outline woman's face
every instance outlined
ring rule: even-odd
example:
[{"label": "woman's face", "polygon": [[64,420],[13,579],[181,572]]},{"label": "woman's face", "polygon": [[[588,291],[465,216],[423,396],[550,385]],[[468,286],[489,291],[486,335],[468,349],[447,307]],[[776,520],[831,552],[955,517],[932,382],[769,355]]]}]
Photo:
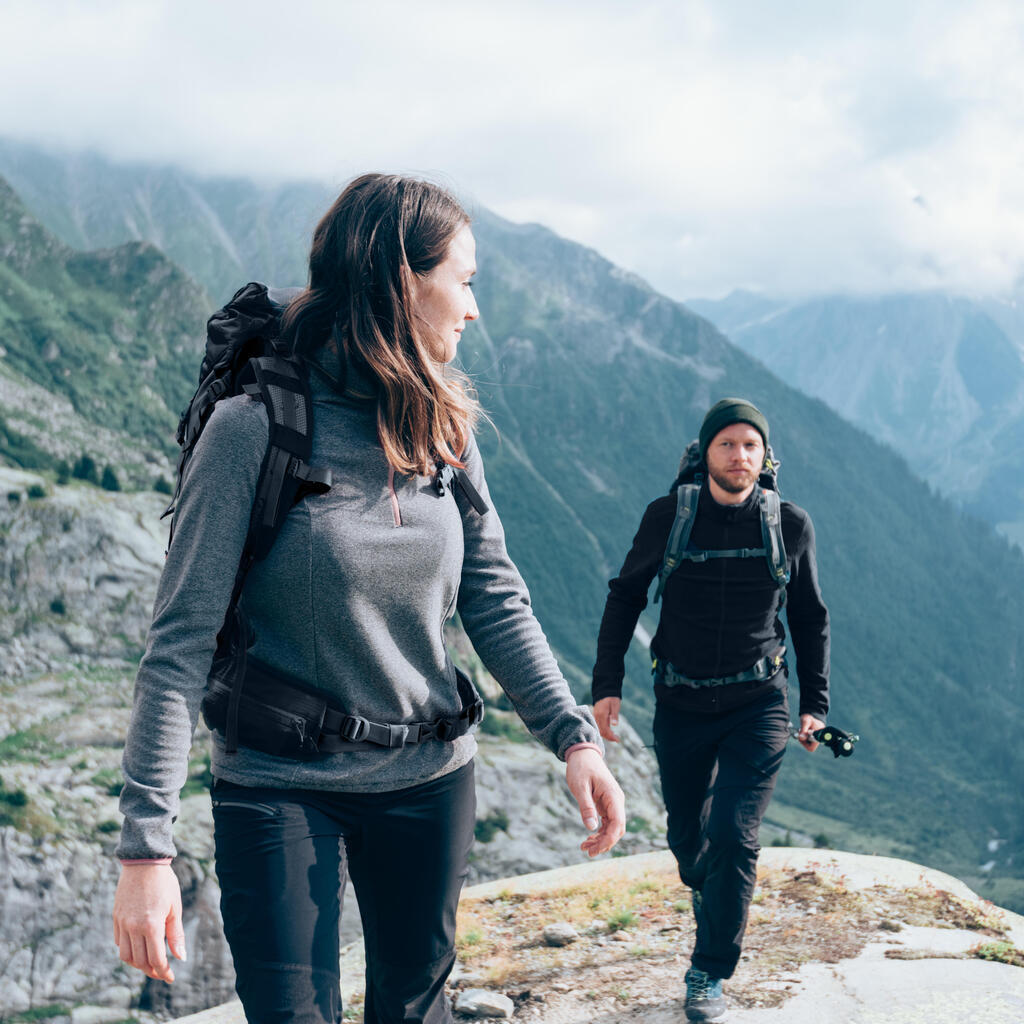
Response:
[{"label": "woman's face", "polygon": [[454,358],[466,321],[476,319],[480,314],[469,282],[476,271],[475,240],[469,226],[464,224],[452,238],[445,258],[425,275],[413,274],[413,312],[423,330],[433,357],[439,362],[448,363]]}]

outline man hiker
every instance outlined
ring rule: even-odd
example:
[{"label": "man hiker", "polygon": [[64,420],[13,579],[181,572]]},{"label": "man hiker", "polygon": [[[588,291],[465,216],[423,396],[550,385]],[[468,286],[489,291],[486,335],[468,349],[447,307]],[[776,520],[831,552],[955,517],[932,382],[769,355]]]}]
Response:
[{"label": "man hiker", "polygon": [[660,621],[651,645],[655,696],[654,739],[668,821],[668,843],[678,863],[680,877],[692,890],[697,933],[686,981],[686,1014],[690,1021],[721,1021],[726,1014],[721,980],[730,978],[737,964],[755,882],[759,826],[770,799],[790,732],[784,628],[779,616],[785,608],[800,687],[800,742],[810,752],[817,748],[811,732],[822,727],[828,707],[829,619],[818,585],[813,525],[806,511],[777,497],[766,416],[747,400],[729,397],[716,403],[705,416],[697,442],[689,448],[673,490],[647,508],[619,575],[611,581],[600,629],[593,679],[594,714],[603,737],[615,742],[624,670],[624,658],[653,579],[659,575]]}]

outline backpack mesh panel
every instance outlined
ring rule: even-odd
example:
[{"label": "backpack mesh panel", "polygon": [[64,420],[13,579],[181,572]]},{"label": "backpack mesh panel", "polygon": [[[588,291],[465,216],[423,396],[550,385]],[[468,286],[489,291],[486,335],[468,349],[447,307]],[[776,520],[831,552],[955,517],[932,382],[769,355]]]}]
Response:
[{"label": "backpack mesh panel", "polygon": [[307,434],[307,427],[304,402],[299,394],[272,384],[267,384],[267,392],[274,407],[275,419],[289,428],[303,435]]}]

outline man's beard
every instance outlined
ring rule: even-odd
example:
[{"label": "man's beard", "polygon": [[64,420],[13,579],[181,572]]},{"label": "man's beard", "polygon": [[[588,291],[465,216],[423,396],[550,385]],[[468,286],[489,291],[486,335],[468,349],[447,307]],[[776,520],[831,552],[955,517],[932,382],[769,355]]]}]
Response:
[{"label": "man's beard", "polygon": [[741,493],[755,483],[759,475],[759,470],[752,470],[741,476],[724,474],[720,475],[712,471],[708,473],[714,481],[724,492],[735,494]]}]

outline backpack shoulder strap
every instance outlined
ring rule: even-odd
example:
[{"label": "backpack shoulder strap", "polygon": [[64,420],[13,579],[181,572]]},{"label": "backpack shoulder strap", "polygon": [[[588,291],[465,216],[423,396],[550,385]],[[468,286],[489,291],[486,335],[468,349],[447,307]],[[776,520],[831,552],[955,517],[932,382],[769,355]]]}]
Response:
[{"label": "backpack shoulder strap", "polygon": [[264,402],[269,422],[268,447],[261,466],[247,534],[218,645],[236,645],[234,671],[226,717],[225,746],[228,753],[236,752],[238,739],[238,712],[245,669],[245,652],[251,640],[238,604],[249,570],[269,553],[290,509],[307,494],[328,492],[332,482],[330,470],[311,468],[313,415],[307,368],[302,361],[282,354],[272,354],[251,358],[244,372],[243,392]]},{"label": "backpack shoulder strap", "polygon": [[251,551],[253,560],[260,560],[268,554],[288,512],[292,506],[308,494],[326,492],[331,486],[331,471],[311,468],[313,416],[307,369],[302,361],[278,354],[272,354],[251,359],[249,367],[254,380],[242,385],[245,392],[262,400],[267,411],[269,426],[268,448],[261,469],[251,516],[246,548]]},{"label": "backpack shoulder strap", "polygon": [[781,501],[777,491],[769,488],[760,487],[759,503],[763,541],[770,574],[783,593],[783,601],[785,597],[785,589],[790,577],[787,567],[787,559],[782,530],[781,515]]},{"label": "backpack shoulder strap", "polygon": [[695,519],[700,491],[700,483],[681,483],[677,489],[677,511],[668,539],[654,599],[655,604],[660,600],[668,579],[678,566],[683,553],[687,548]]}]

